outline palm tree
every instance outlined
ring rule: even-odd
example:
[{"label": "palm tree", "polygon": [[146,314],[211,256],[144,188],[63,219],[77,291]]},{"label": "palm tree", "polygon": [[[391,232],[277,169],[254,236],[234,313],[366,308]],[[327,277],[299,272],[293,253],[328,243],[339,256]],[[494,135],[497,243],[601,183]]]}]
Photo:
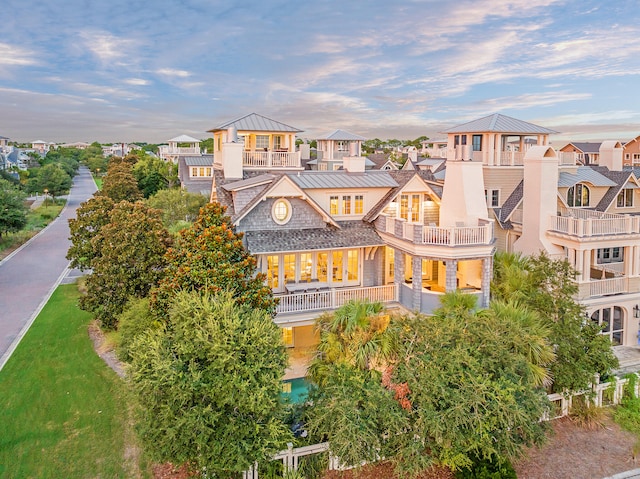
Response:
[{"label": "palm tree", "polygon": [[341,363],[345,363],[362,370],[378,369],[392,359],[397,351],[397,341],[394,329],[389,327],[390,317],[384,314],[384,308],[381,303],[374,303],[367,301],[354,300],[345,304],[334,312],[322,315],[317,321],[316,327],[320,334],[320,342],[318,346],[318,357],[312,362],[309,372],[316,382],[321,382],[324,376],[324,366]]},{"label": "palm tree", "polygon": [[527,293],[530,282],[528,277],[529,273],[529,266],[530,262],[528,258],[523,256],[519,253],[497,252],[494,257],[494,277],[491,285],[492,299],[508,301],[521,301],[527,297]]}]

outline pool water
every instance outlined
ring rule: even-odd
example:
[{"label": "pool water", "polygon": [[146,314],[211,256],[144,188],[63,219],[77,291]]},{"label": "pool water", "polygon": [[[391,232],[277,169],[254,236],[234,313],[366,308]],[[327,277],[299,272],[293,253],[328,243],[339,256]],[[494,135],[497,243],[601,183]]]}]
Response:
[{"label": "pool water", "polygon": [[309,381],[305,378],[296,378],[282,381],[282,395],[292,403],[302,403],[307,399],[309,386]]}]

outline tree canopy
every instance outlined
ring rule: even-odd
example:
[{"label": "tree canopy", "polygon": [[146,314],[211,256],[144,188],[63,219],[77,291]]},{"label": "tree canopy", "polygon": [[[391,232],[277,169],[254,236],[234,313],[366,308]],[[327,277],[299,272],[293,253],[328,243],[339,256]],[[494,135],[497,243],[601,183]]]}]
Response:
[{"label": "tree canopy", "polygon": [[183,189],[167,189],[159,191],[148,199],[147,202],[150,206],[161,210],[164,224],[170,230],[177,225],[187,226],[187,223],[191,223],[197,218],[200,209],[208,202],[207,198],[199,194],[190,193]]},{"label": "tree canopy", "polygon": [[70,238],[71,244],[66,256],[71,262],[71,267],[84,270],[90,269],[92,260],[97,256],[92,241],[102,227],[110,222],[109,214],[115,204],[112,199],[106,196],[96,196],[83,203],[76,211],[76,218],[69,219]]},{"label": "tree canopy", "polygon": [[112,159],[109,163],[107,173],[103,180],[103,183],[100,195],[106,196],[110,198],[115,202],[126,201],[136,201],[142,199],[142,194],[138,188],[138,184],[132,173],[132,169],[131,162],[124,160],[120,160],[116,161]]},{"label": "tree canopy", "polygon": [[124,201],[115,205],[109,213],[109,222],[101,227],[91,242],[93,257],[90,262],[92,273],[86,280],[87,294],[81,298],[80,305],[83,309],[93,312],[105,328],[112,328],[116,327],[117,316],[122,312],[130,298],[141,298],[147,296],[151,288],[156,285],[162,276],[166,267],[165,254],[171,243],[171,237],[162,224],[159,211],[150,208],[141,202],[132,203]]},{"label": "tree canopy", "polygon": [[143,439],[154,458],[179,464],[186,463],[199,470],[206,470],[208,476],[223,477],[246,470],[256,461],[264,461],[283,448],[291,436],[283,420],[283,404],[280,399],[281,381],[287,361],[280,330],[265,311],[237,303],[229,293],[219,295],[183,291],[174,296],[165,327],[148,331],[139,335],[130,351],[132,357],[129,379],[140,403],[140,426]]},{"label": "tree canopy", "polygon": [[185,290],[208,291],[212,292],[231,291],[239,303],[247,304],[274,314],[276,303],[271,290],[265,283],[265,276],[261,273],[256,273],[256,260],[244,247],[241,233],[236,233],[229,217],[225,215],[225,209],[217,203],[208,203],[201,209],[198,217],[192,226],[180,232],[174,246],[167,253],[168,266],[166,275],[154,293],[154,306],[162,315],[176,291]]},{"label": "tree canopy", "polygon": [[25,205],[25,199],[26,195],[10,182],[4,179],[0,178],[0,238],[4,233],[19,231],[27,224],[27,208]]}]

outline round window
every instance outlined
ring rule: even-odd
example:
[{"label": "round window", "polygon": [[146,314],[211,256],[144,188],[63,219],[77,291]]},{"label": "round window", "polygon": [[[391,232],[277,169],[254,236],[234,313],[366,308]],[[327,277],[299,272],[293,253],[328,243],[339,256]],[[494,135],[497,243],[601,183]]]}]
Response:
[{"label": "round window", "polygon": [[292,211],[291,206],[288,200],[281,198],[274,202],[272,210],[272,215],[275,222],[279,224],[286,224],[290,220]]}]

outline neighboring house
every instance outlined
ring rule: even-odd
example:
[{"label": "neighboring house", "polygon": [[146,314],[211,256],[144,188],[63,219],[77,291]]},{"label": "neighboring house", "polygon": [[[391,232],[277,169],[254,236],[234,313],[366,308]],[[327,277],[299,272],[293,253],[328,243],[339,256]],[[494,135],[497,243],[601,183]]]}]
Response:
[{"label": "neighboring house", "polygon": [[558,150],[558,156],[563,163],[570,164],[581,164],[583,165],[598,164],[599,162],[601,142],[572,142],[564,146]]},{"label": "neighboring house", "polygon": [[88,148],[88,147],[92,145],[90,143],[82,142],[75,142],[71,143],[68,143],[60,144],[59,147],[66,148],[71,148],[83,150]]},{"label": "neighboring house", "polygon": [[200,148],[200,140],[184,134],[167,141],[168,145],[159,145],[158,152],[158,157],[166,161],[170,161],[177,164],[179,156],[189,156],[194,157],[202,155]]},{"label": "neighboring house", "polygon": [[41,140],[37,140],[33,142],[32,142],[31,146],[34,151],[38,152],[42,156],[46,155],[49,150],[55,148],[55,143],[47,142]]},{"label": "neighboring house", "polygon": [[[339,129],[317,138],[317,156],[315,162],[315,169],[312,165],[312,168],[320,171],[327,171],[338,170],[343,167],[343,158],[348,157],[362,157],[362,144],[367,138]],[[314,160],[307,163],[311,165]],[[369,167],[374,166],[371,163]]]},{"label": "neighboring house", "polygon": [[624,144],[624,155],[623,160],[624,166],[640,166],[640,136],[637,137]]},{"label": "neighboring house", "polygon": [[10,154],[11,149],[8,145],[9,138],[0,136],[0,170],[4,170],[9,168],[10,166],[8,158],[9,152]]},{"label": "neighboring house", "polygon": [[[482,307],[488,304],[494,245],[493,225],[483,204],[482,165],[462,169],[452,167],[447,175],[450,186],[435,181],[430,171],[371,171],[365,169],[365,157],[343,155],[341,171],[311,171],[302,169],[298,152],[294,151],[296,128],[253,114],[213,129],[215,153],[212,199],[224,204],[237,230],[243,233],[248,250],[257,257],[259,269],[266,274],[268,283],[279,300],[275,322],[283,328],[283,336],[289,346],[304,349],[318,341],[312,328],[315,318],[324,311],[334,309],[351,299],[367,299],[429,313],[437,307],[442,293],[460,288],[477,296]],[[287,151],[273,151],[274,137],[280,135],[280,149]],[[465,185],[466,195],[458,194],[459,185]],[[245,138],[243,142],[236,137],[236,131]],[[460,178],[461,173],[473,178]]]},{"label": "neighboring house", "polygon": [[439,158],[446,159],[447,155],[447,150],[448,140],[426,140],[422,142],[422,148],[420,152],[423,155],[425,155],[431,158]]},{"label": "neighboring house", "polygon": [[180,180],[182,188],[186,189],[188,192],[201,194],[208,198],[211,198],[211,193],[213,173],[213,155],[186,156],[178,155],[178,176]]}]

